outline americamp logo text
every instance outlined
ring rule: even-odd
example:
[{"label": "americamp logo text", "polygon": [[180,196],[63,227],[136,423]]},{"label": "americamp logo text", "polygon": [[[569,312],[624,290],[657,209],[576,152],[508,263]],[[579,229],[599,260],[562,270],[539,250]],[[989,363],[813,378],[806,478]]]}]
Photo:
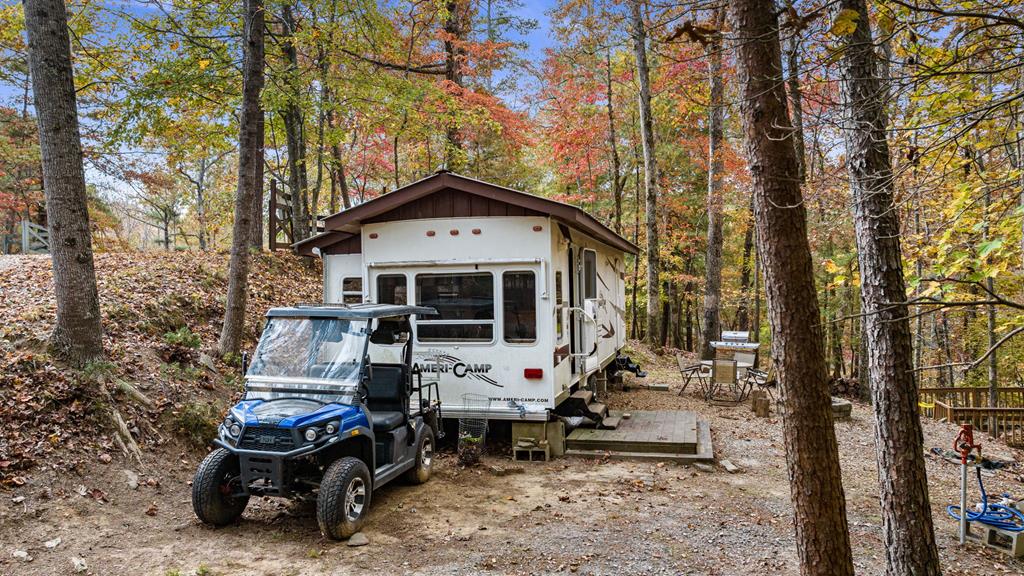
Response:
[{"label": "americamp logo text", "polygon": [[504,387],[488,375],[494,366],[483,363],[467,363],[457,357],[444,353],[427,356],[423,361],[414,363],[413,368],[414,373],[418,372],[425,373],[446,374],[450,373],[458,378],[468,378],[481,381],[496,387]]}]

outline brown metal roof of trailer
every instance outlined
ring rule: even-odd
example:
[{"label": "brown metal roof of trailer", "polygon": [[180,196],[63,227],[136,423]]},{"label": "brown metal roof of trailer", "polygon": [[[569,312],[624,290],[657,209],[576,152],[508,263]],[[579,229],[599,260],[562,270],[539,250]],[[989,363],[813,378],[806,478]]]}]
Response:
[{"label": "brown metal roof of trailer", "polygon": [[443,170],[433,175],[356,206],[329,216],[323,220],[325,231],[293,245],[299,254],[310,256],[317,247],[324,253],[359,253],[360,227],[365,223],[371,223],[429,218],[499,216],[548,216],[585,233],[605,244],[632,254],[637,254],[639,249],[580,208],[531,194],[488,183]]}]

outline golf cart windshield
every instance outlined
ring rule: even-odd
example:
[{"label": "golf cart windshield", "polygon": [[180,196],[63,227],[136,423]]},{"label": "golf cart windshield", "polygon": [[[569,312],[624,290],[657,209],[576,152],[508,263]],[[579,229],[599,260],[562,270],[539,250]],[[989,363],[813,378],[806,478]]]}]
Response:
[{"label": "golf cart windshield", "polygon": [[308,398],[322,402],[352,403],[357,391],[367,346],[366,321],[333,318],[271,317],[267,323],[246,374],[246,398],[269,400],[288,397]]}]

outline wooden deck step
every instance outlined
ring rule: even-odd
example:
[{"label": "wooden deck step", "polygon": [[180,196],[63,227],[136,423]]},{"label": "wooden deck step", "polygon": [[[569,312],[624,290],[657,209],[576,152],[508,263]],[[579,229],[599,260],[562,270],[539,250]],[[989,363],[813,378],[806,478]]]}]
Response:
[{"label": "wooden deck step", "polygon": [[605,404],[594,402],[596,403],[589,403],[586,408],[592,413],[601,416],[602,418],[606,416],[608,411]]},{"label": "wooden deck step", "polygon": [[589,390],[578,390],[571,395],[571,398],[580,401],[584,404],[590,404],[593,399],[593,392]]},{"label": "wooden deck step", "polygon": [[[627,453],[697,454],[700,449],[698,420],[695,413],[686,411],[633,411],[631,419],[621,419],[622,412],[612,412],[605,421],[615,418],[621,418],[614,430],[604,426],[596,428],[581,427],[572,431],[566,439],[566,448],[581,451],[615,451]],[[700,422],[705,428],[707,423]]]},{"label": "wooden deck step", "polygon": [[621,417],[615,416],[608,416],[603,419],[600,424],[598,428],[605,429],[611,429],[613,430],[617,428],[621,422]]}]

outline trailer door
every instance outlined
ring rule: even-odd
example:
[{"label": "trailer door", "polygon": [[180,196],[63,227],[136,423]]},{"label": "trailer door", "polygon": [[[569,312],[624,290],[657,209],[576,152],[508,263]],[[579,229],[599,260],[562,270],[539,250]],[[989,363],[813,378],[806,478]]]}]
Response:
[{"label": "trailer door", "polygon": [[576,259],[577,252],[570,243],[568,250],[568,289],[569,319],[568,319],[570,342],[570,362],[571,374],[575,375],[577,372],[579,348],[579,337],[581,330],[579,325],[580,319],[575,310],[582,304],[578,299],[578,278],[580,273]]}]

